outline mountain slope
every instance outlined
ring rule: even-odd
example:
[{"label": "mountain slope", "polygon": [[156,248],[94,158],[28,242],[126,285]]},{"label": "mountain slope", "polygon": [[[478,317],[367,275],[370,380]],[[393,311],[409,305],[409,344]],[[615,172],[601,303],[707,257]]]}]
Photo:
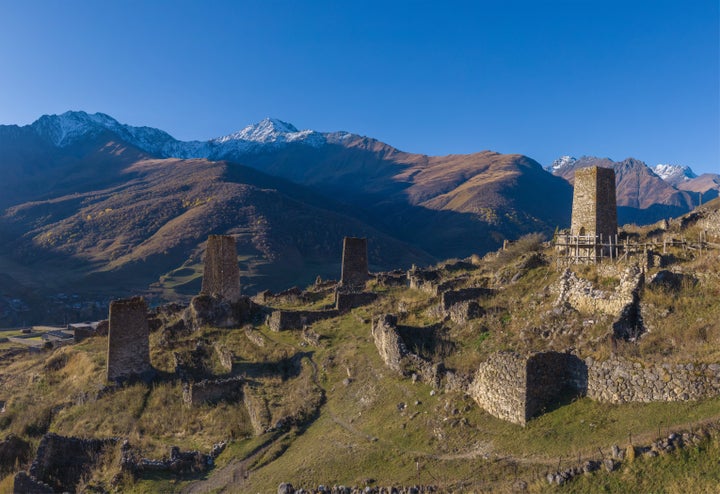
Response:
[{"label": "mountain slope", "polygon": [[607,158],[601,158],[585,156],[577,159],[566,157],[555,162],[550,168],[553,174],[565,178],[568,182],[573,183],[575,170],[591,166],[598,166],[615,169],[618,212],[618,220],[622,223],[650,223],[662,219],[680,215],[692,209],[697,204],[691,194],[677,189],[654,173],[644,162],[632,158],[628,158],[620,162],[615,162]]},{"label": "mountain slope", "polygon": [[[30,283],[48,290],[120,295],[144,290],[152,283],[167,296],[198,292],[200,271],[196,269],[202,257],[205,240],[209,234],[234,234],[237,239],[245,291],[251,294],[262,288],[285,288],[293,284],[309,284],[318,274],[326,278],[338,278],[343,235],[355,235],[369,237],[369,259],[373,270],[429,263],[434,259],[420,250],[401,242],[342,212],[344,208],[304,188],[236,164],[203,160],[141,160],[125,168],[118,183],[107,188],[9,207],[0,219],[0,232],[6,240],[0,248],[0,256],[34,270],[38,277]],[[179,286],[167,274],[180,268],[193,273]]]}]

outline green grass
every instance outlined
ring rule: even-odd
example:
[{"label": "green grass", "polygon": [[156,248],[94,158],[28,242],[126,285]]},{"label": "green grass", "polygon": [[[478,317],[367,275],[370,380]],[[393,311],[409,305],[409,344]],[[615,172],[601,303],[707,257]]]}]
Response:
[{"label": "green grass", "polygon": [[670,494],[702,493],[711,494],[717,493],[720,482],[720,469],[718,469],[718,457],[720,457],[720,445],[717,436],[696,447],[690,447],[654,458],[641,457],[630,463],[624,462],[619,471],[610,474],[603,470],[588,475],[582,476],[560,488],[547,486],[543,490],[550,492],[572,493],[627,492],[665,493]]}]

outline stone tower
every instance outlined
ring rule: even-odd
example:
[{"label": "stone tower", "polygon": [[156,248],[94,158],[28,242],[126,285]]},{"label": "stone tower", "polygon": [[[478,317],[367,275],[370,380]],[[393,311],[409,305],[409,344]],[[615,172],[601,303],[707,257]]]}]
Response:
[{"label": "stone tower", "polygon": [[135,377],[145,378],[152,374],[153,370],[150,363],[149,344],[149,328],[147,318],[147,305],[142,297],[134,297],[132,298],[112,301],[109,308],[109,319],[107,365],[107,381],[118,381]]},{"label": "stone tower", "polygon": [[617,213],[615,179],[614,169],[593,166],[576,170],[575,175],[572,211],[571,235],[582,235],[601,236],[606,239],[617,234]]},{"label": "stone tower", "polygon": [[367,238],[345,237],[343,243],[342,271],[341,272],[341,285],[349,287],[363,287],[369,278],[369,274],[367,248]]},{"label": "stone tower", "polygon": [[227,235],[210,235],[208,238],[205,257],[201,293],[208,295],[218,295],[231,302],[237,302],[240,297],[240,279],[235,238]]}]

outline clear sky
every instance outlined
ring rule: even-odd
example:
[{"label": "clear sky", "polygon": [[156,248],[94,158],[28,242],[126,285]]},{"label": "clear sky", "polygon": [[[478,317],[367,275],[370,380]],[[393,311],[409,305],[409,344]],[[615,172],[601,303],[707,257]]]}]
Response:
[{"label": "clear sky", "polygon": [[319,131],[343,130],[374,137],[403,150],[434,155],[492,150],[526,154],[545,165],[562,154],[602,156],[618,160],[631,156],[647,162],[688,164],[697,172],[720,172],[720,2],[716,0],[476,0],[472,1],[218,0],[196,1],[162,0],[0,0],[0,124],[29,124],[43,114],[77,110],[107,113],[124,123],[157,127],[184,141],[222,136],[269,116]]}]

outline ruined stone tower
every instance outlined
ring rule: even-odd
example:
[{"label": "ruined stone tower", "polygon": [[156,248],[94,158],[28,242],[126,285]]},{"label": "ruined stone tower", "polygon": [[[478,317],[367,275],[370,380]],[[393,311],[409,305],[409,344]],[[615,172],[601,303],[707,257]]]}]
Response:
[{"label": "ruined stone tower", "polygon": [[205,257],[201,293],[208,295],[218,295],[231,302],[237,302],[240,297],[240,279],[235,238],[227,235],[210,235],[208,238]]},{"label": "ruined stone tower", "polygon": [[615,180],[615,174],[613,169],[593,166],[576,170],[575,175],[572,211],[571,235],[580,235],[601,236],[606,239],[617,234],[617,214]]},{"label": "ruined stone tower", "polygon": [[345,237],[343,243],[342,271],[341,272],[341,285],[348,287],[363,287],[369,278],[369,274],[367,250],[367,238]]},{"label": "ruined stone tower", "polygon": [[136,377],[145,378],[153,372],[150,362],[149,345],[149,329],[147,319],[147,305],[142,297],[134,297],[132,298],[112,301],[109,310],[109,320],[107,366],[107,380],[116,381]]}]

